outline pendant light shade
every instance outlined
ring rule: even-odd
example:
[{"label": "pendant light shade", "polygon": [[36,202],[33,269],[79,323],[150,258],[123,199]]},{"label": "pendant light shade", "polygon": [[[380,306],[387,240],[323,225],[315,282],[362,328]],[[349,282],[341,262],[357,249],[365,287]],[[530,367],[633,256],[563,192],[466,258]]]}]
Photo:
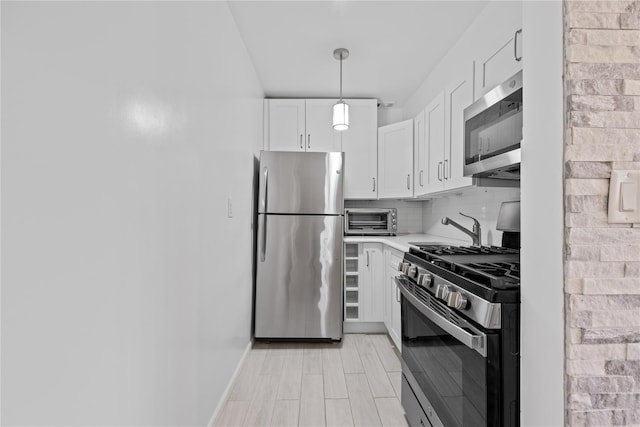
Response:
[{"label": "pendant light shade", "polygon": [[344,48],[338,48],[333,51],[334,57],[335,58],[340,61],[340,99],[333,107],[333,125],[334,129],[340,131],[347,130],[349,127],[349,106],[342,99],[342,61],[349,56],[349,51]]},{"label": "pendant light shade", "polygon": [[342,100],[337,103],[333,105],[333,125],[334,129],[340,131],[347,130],[349,127],[349,106]]}]

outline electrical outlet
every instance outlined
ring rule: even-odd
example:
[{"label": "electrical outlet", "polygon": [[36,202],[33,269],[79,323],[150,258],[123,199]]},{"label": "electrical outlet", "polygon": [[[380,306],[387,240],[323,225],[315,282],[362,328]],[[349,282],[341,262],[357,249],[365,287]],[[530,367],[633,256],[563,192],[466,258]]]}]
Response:
[{"label": "electrical outlet", "polygon": [[229,197],[227,200],[227,216],[228,218],[232,218],[233,217],[232,198]]}]

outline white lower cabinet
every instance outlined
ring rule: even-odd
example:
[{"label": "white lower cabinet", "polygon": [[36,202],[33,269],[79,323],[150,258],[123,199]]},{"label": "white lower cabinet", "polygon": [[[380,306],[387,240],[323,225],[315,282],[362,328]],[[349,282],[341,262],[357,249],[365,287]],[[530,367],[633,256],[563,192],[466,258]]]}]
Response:
[{"label": "white lower cabinet", "polygon": [[384,314],[384,292],[381,280],[384,274],[384,264],[382,246],[380,243],[363,243],[360,257],[361,273],[362,282],[361,283],[362,320],[368,322],[382,322]]},{"label": "white lower cabinet", "polygon": [[400,294],[395,279],[400,273],[398,270],[398,264],[403,260],[403,253],[389,247],[385,247],[385,325],[390,336],[399,351],[401,350],[401,313]]},{"label": "white lower cabinet", "polygon": [[345,308],[344,319],[348,322],[383,322],[385,293],[383,283],[385,265],[383,256],[382,243],[345,243],[344,284],[344,304]]},{"label": "white lower cabinet", "polygon": [[399,275],[398,264],[403,260],[403,252],[399,251],[381,243],[357,243],[345,243],[344,252],[344,310],[345,332],[354,333],[380,333],[386,330],[397,348],[401,350],[401,318],[400,295],[394,279]]}]

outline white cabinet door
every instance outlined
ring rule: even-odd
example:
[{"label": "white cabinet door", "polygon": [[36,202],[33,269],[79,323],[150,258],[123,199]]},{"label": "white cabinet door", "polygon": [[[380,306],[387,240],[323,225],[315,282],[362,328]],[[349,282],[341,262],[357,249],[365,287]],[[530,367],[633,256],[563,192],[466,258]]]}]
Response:
[{"label": "white cabinet door", "polygon": [[384,273],[384,262],[383,258],[382,245],[378,243],[363,243],[361,258],[359,261],[362,273],[360,274],[362,282],[361,289],[362,313],[360,319],[367,322],[384,322],[384,287],[383,283]]},{"label": "white cabinet door", "polygon": [[358,100],[344,100],[349,104],[350,124],[349,130],[342,131],[342,150],[345,154],[344,199],[377,199],[378,188],[377,181],[377,99],[360,99]]},{"label": "white cabinet door", "polygon": [[309,152],[322,152],[341,151],[341,136],[342,132],[334,130],[332,122],[332,109],[337,100],[327,99],[307,99],[305,102],[306,110],[305,114],[306,132],[304,138],[305,149]]},{"label": "white cabinet door", "polygon": [[268,99],[265,103],[265,139],[265,149],[272,151],[305,151],[305,99]]},{"label": "white cabinet door", "polygon": [[378,194],[379,198],[394,198],[413,197],[413,119],[378,128],[378,166],[379,188]]},{"label": "white cabinet door", "polygon": [[427,153],[428,172],[425,173],[424,188],[425,193],[437,192],[443,190],[444,186],[444,155],[445,133],[445,102],[444,91],[441,91],[425,108],[425,128],[426,144],[428,148]]},{"label": "white cabinet door", "polygon": [[473,101],[473,69],[472,64],[468,65],[466,72],[463,70],[462,74],[448,86],[445,91],[445,106],[446,110],[445,119],[445,152],[444,171],[445,189],[454,189],[472,186],[472,178],[463,176],[464,156],[464,109],[468,107]]},{"label": "white cabinet door", "polygon": [[428,173],[428,149],[425,131],[426,124],[425,121],[425,112],[424,110],[414,117],[414,196],[421,196],[426,194],[425,186],[426,178],[425,174]]},{"label": "white cabinet door", "polygon": [[385,324],[389,334],[397,348],[401,350],[401,306],[400,302],[399,291],[396,284],[395,279],[400,273],[397,269],[398,265],[402,260],[403,256],[402,252],[387,247],[385,251],[386,259],[385,288]]},{"label": "white cabinet door", "polygon": [[522,69],[522,39],[523,35],[520,27],[515,27],[494,44],[487,46],[487,51],[475,58],[475,89],[476,87],[475,99],[479,98],[495,87],[502,83]]}]

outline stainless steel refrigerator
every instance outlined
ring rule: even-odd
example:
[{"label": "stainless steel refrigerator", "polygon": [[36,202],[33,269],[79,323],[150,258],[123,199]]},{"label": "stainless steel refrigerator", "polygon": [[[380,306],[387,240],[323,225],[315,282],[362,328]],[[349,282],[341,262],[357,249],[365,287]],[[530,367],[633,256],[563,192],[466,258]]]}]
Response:
[{"label": "stainless steel refrigerator", "polygon": [[343,177],[344,153],[337,152],[327,153],[270,152],[262,151],[260,157],[259,178],[257,256],[254,325],[255,337],[267,339],[323,339],[340,340],[342,336],[343,306],[342,273],[343,207]]}]

